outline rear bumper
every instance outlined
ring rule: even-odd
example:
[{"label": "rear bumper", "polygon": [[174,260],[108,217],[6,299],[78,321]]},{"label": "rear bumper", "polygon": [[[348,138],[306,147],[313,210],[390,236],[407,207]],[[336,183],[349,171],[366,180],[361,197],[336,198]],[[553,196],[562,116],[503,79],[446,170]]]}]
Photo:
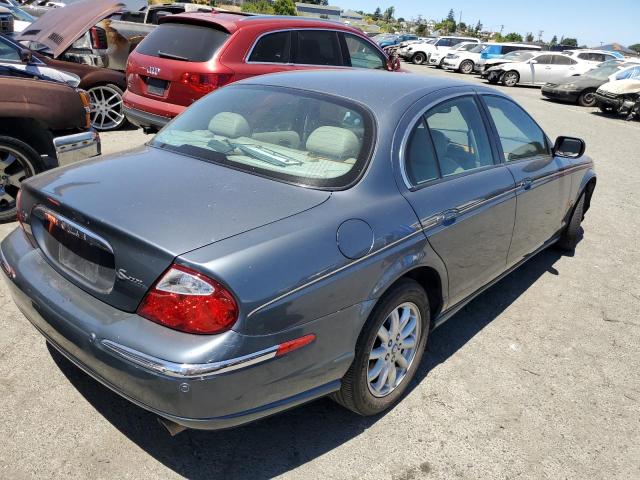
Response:
[{"label": "rear bumper", "polygon": [[[115,392],[138,406],[186,427],[200,429],[219,429],[233,427],[267,416],[328,394],[340,388],[340,380],[351,363],[356,339],[335,335],[359,313],[356,306],[277,334],[258,336],[245,336],[232,331],[216,336],[205,336],[182,334],[145,320],[134,314],[120,311],[92,297],[65,279],[50,266],[37,249],[32,249],[21,230],[16,230],[3,240],[0,250],[2,268],[15,303],[25,316],[53,347],[91,376]],[[309,333],[316,334],[316,342],[280,357],[261,358],[259,362],[245,361],[243,365],[196,375],[188,371],[189,366],[230,362]],[[171,359],[173,364],[186,369],[182,371],[160,372],[126,356],[131,351],[157,359]],[[113,344],[132,347],[124,354],[110,348]],[[148,345],[148,352],[142,352],[140,338]],[[186,343],[192,347],[187,351],[181,348]]]},{"label": "rear bumper", "polygon": [[101,151],[101,144],[99,135],[95,130],[91,130],[84,132],[70,135],[55,137],[53,141],[59,166],[66,165],[95,156],[100,155]]},{"label": "rear bumper", "polygon": [[124,107],[124,112],[126,117],[129,122],[141,128],[151,128],[159,130],[165,126],[172,118],[151,114],[144,111],[128,107]]},{"label": "rear bumper", "polygon": [[165,125],[172,119],[184,111],[187,107],[170,103],[160,99],[154,99],[133,93],[127,89],[123,97],[124,109],[127,119],[133,124],[143,128],[149,127],[159,129]]}]

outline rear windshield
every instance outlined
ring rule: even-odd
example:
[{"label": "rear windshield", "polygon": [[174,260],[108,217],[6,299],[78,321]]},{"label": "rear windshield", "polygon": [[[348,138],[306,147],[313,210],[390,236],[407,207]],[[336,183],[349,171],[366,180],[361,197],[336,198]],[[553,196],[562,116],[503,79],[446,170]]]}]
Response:
[{"label": "rear windshield", "polygon": [[231,85],[211,94],[193,105],[163,129],[151,142],[153,146],[274,179],[311,187],[331,189],[345,188],[356,180],[365,167],[372,149],[373,123],[370,113],[352,102],[298,90],[263,86]]},{"label": "rear windshield", "polygon": [[135,48],[138,53],[156,57],[195,62],[203,62],[211,60],[216,52],[228,39],[230,34],[210,27],[195,25],[175,23],[166,23],[158,26]]}]

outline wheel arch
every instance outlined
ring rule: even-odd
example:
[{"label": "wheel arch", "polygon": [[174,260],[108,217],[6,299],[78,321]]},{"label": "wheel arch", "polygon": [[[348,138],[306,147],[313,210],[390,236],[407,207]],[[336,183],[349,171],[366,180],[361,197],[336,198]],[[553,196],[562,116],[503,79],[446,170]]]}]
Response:
[{"label": "wheel arch", "polygon": [[26,143],[34,149],[41,155],[47,156],[54,163],[49,166],[56,166],[57,164],[55,149],[53,142],[53,135],[42,123],[37,120],[29,118],[2,118],[0,121],[0,130],[4,135],[13,137]]}]

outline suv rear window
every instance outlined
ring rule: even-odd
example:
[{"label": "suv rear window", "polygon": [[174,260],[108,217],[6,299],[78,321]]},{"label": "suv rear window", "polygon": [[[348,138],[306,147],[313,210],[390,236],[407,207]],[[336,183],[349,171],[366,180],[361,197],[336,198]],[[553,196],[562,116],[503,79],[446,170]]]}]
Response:
[{"label": "suv rear window", "polygon": [[231,85],[214,92],[193,105],[164,128],[151,142],[152,146],[276,180],[317,188],[338,189],[348,187],[358,178],[368,162],[373,142],[373,122],[370,112],[347,100],[295,89],[248,85]]},{"label": "suv rear window", "polygon": [[160,25],[151,32],[136,48],[137,53],[157,57],[196,62],[203,62],[211,60],[216,52],[229,38],[230,34],[214,28],[197,25],[174,23],[166,23]]}]

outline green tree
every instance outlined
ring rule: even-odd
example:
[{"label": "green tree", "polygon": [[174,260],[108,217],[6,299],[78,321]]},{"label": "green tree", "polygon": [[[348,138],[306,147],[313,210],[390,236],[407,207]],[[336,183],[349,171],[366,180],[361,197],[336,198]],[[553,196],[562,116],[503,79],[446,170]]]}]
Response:
[{"label": "green tree", "polygon": [[512,32],[513,33],[509,33],[503,37],[504,41],[509,42],[522,42],[523,40],[522,36],[518,33]]},{"label": "green tree", "polygon": [[398,23],[403,23],[405,22],[405,18],[401,17],[400,16],[397,20]]},{"label": "green tree", "polygon": [[635,51],[640,54],[640,43],[636,44],[634,44],[629,46],[628,48]]},{"label": "green tree", "polygon": [[483,27],[483,25],[479,19],[474,29],[475,33],[477,34],[482,31]]},{"label": "green tree", "polygon": [[381,19],[382,13],[380,7],[377,7],[372,16],[373,19],[376,20],[376,21]]},{"label": "green tree", "polygon": [[550,45],[554,46],[558,44],[558,40],[557,35],[554,35],[550,42]]},{"label": "green tree", "polygon": [[534,36],[532,32],[528,32],[525,37],[525,41],[530,43],[534,41]]},{"label": "green tree", "polygon": [[447,16],[446,20],[451,22],[455,23],[455,14],[453,9],[450,9],[450,10]]},{"label": "green tree", "polygon": [[578,47],[578,42],[576,38],[563,38],[562,42],[560,42],[564,45],[572,46],[574,47]]},{"label": "green tree", "polygon": [[242,6],[242,11],[244,12],[266,14],[273,14],[275,13],[274,9],[270,3],[266,0],[258,0],[256,1],[245,1]]},{"label": "green tree", "polygon": [[296,9],[295,5],[292,0],[274,0],[273,7],[275,14],[280,15],[285,15],[296,16]]},{"label": "green tree", "polygon": [[394,19],[395,8],[394,6],[390,6],[385,10],[384,15],[383,17],[385,21],[390,22]]},{"label": "green tree", "polygon": [[458,26],[457,30],[461,32],[467,32],[468,28],[468,27],[465,22],[460,22],[459,24],[458,22]]}]

